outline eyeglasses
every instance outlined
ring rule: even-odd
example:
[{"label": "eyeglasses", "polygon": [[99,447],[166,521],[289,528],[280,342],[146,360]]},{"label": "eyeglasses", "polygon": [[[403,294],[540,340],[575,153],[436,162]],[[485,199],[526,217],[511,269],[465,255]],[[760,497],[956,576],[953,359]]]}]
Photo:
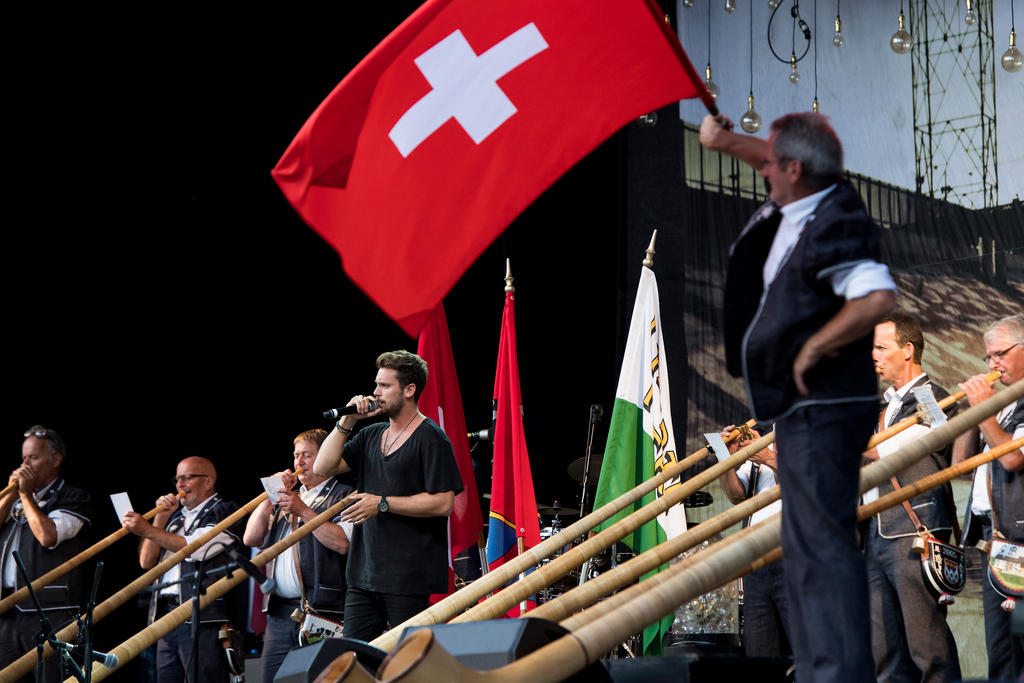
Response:
[{"label": "eyeglasses", "polygon": [[1001,351],[996,351],[989,355],[984,358],[984,362],[988,364],[993,360],[999,360],[1003,358],[1009,351],[1016,347],[1021,345],[1021,341],[1012,345]]},{"label": "eyeglasses", "polygon": [[189,482],[196,478],[202,478],[207,477],[210,475],[202,474],[189,474],[185,475],[179,475],[174,478],[173,482],[177,484],[181,482]]}]

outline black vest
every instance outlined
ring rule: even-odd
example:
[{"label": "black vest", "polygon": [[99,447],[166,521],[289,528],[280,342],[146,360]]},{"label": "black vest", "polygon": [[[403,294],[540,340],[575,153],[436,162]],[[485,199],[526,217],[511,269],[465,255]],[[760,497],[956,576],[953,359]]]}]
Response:
[{"label": "black vest", "polygon": [[[183,508],[179,506],[171,515],[165,528],[168,533],[183,535],[204,527],[216,525],[237,510],[238,506],[234,501],[223,501],[217,493],[213,495],[187,529],[183,530],[184,522]],[[226,575],[222,572],[211,575],[205,573],[211,570],[222,567],[231,562],[230,557],[223,549],[214,556],[203,560],[202,567],[204,573],[202,584],[205,589]],[[229,619],[226,595],[215,600],[200,612],[200,623],[223,622]],[[232,545],[244,553],[245,549],[241,541],[244,519],[224,530],[233,540]],[[194,594],[194,584],[191,580],[177,585],[179,600],[185,602],[191,600]],[[194,573],[197,569],[199,563],[190,559],[180,562],[180,577],[185,577]],[[149,610],[149,624],[155,620],[159,590],[154,590],[151,595]],[[174,553],[166,550],[160,556],[160,562]],[[227,594],[235,592],[236,588]]]},{"label": "black vest", "polygon": [[[991,494],[991,504],[995,514],[995,521],[999,530],[1009,541],[1024,542],[1024,470],[1009,472],[997,459],[989,463],[988,478]],[[973,499],[974,489],[979,483],[976,477],[972,484],[971,494],[968,500],[961,545],[974,545],[982,536],[979,522],[972,510],[971,503]],[[1024,424],[1024,400],[1018,400],[1012,411],[999,422],[1001,428],[1012,436],[1014,432]]]},{"label": "black vest", "polygon": [[[923,525],[933,532],[951,530],[955,511],[951,485],[947,483],[913,497],[909,502]],[[941,449],[929,454],[898,474],[897,479],[901,486],[906,486],[950,466],[951,461],[952,445],[948,444]],[[916,531],[903,505],[896,505],[877,514],[879,535],[887,538],[916,535]],[[934,397],[940,401],[949,395],[943,388],[930,382],[930,378],[925,375],[915,381],[904,397],[900,408],[885,425],[888,427],[916,414],[917,402],[911,388],[930,384]],[[878,486],[879,498],[893,491],[893,485],[888,480]],[[945,411],[949,417],[955,415],[958,410],[955,404]]]},{"label": "black vest", "polygon": [[[87,532],[90,521],[91,503],[89,493],[69,485],[59,476],[38,503],[44,514],[59,510],[83,519],[85,525],[74,537],[67,539],[52,550],[46,549],[35,539],[24,515],[15,516],[12,512],[0,528],[2,543],[0,550],[0,565],[4,565],[13,542],[19,551],[33,580],[62,564],[88,547]],[[82,593],[81,567],[77,567],[36,592],[45,611],[68,610],[78,611],[81,605]],[[35,612],[35,607],[29,595],[15,606],[19,612]],[[16,588],[24,586],[20,571],[17,571]],[[15,562],[12,556],[8,561]]]},{"label": "black vest", "polygon": [[[299,565],[305,597],[313,611],[318,613],[343,615],[347,586],[345,577],[346,567],[346,557],[323,545],[314,535],[310,534],[298,542]],[[335,477],[327,481],[309,507],[319,514],[355,490]],[[263,545],[264,549],[281,540],[292,531],[290,522],[280,511],[276,509],[271,527]],[[267,575],[272,577],[279,557],[269,562],[266,568]],[[265,594],[263,602],[263,612],[267,611],[270,597]],[[299,520],[297,526],[303,526],[303,521]]]},{"label": "black vest", "polygon": [[835,270],[864,261],[880,261],[879,230],[867,215],[858,193],[844,181],[822,199],[766,292],[763,285],[763,267],[782,217],[775,205],[767,202],[754,214],[731,249],[724,302],[727,367],[733,376],[744,376],[755,417],[762,422],[776,419],[805,404],[877,400],[877,384],[870,354],[872,338],[869,334],[843,347],[835,358],[823,358],[805,377],[812,395],[800,397],[792,380],[792,363],[805,341],[838,313],[846,301],[833,293],[829,277]]}]

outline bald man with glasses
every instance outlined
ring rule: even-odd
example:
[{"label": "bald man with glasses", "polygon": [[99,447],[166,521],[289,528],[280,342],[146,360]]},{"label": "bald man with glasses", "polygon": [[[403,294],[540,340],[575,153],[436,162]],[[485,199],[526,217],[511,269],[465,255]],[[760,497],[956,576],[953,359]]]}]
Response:
[{"label": "bald man with glasses", "polygon": [[[68,485],[61,474],[66,452],[63,440],[56,431],[36,424],[24,433],[20,466],[10,474],[8,484],[17,484],[17,490],[0,500],[0,574],[2,578],[2,596],[6,597],[25,584],[12,553],[18,549],[32,580],[48,572],[76,555],[88,545],[84,532],[90,523],[90,498],[88,492]],[[32,599],[28,597],[0,616],[0,670],[35,648],[35,636],[39,630],[39,618]],[[60,629],[80,611],[82,592],[81,570],[76,569],[66,574],[64,579],[37,590],[42,606],[53,626]],[[49,682],[60,680],[58,659],[53,657],[45,661],[42,680]],[[33,680],[34,673],[25,679]]]},{"label": "bald man with glasses", "polygon": [[[213,462],[194,455],[179,462],[174,479],[177,494],[166,494],[157,499],[156,504],[164,509],[149,522],[136,512],[127,512],[122,524],[132,533],[141,537],[140,564],[143,569],[149,569],[201,536],[236,510],[238,506],[235,502],[223,500],[215,491],[217,475]],[[229,611],[225,597],[220,597],[200,612],[199,650],[192,655],[191,619],[160,640],[157,649],[157,680],[161,683],[184,682],[193,656],[199,656],[203,681],[227,681],[229,677],[226,658],[217,633],[228,618]],[[225,551],[230,545],[241,549],[242,521],[225,531],[162,576],[157,584],[169,584],[152,593],[149,609],[148,624],[193,598],[195,582],[173,583],[194,573],[200,560],[205,573],[231,562]],[[202,585],[207,588],[224,575],[203,576]]]}]

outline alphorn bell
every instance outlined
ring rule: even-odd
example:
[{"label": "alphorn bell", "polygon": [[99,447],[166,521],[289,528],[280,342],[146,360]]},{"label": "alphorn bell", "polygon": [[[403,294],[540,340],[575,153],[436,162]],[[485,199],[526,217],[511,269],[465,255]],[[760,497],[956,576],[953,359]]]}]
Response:
[{"label": "alphorn bell", "polygon": [[[519,574],[536,565],[593,528],[636,502],[659,486],[680,475],[683,471],[707,456],[710,451],[706,446],[665,469],[659,474],[644,482],[564,529],[559,533],[533,547],[420,613],[374,640],[369,644],[384,650],[393,648],[405,627],[443,623],[470,607],[493,591],[518,578]],[[739,430],[734,430],[725,441],[733,441],[740,435]],[[755,425],[752,419],[747,425]]]},{"label": "alphorn bell", "polygon": [[[165,615],[149,626],[109,651],[118,658],[118,665],[109,669],[98,662],[93,663],[92,676],[94,681],[101,680],[186,621],[192,613],[192,602],[188,601]],[[325,510],[284,538],[264,550],[251,560],[256,567],[262,567],[285,550],[316,530],[322,524],[329,521],[352,502],[350,494]],[[201,610],[236,586],[249,578],[243,570],[228,576],[223,577],[206,589],[200,600]]]},{"label": "alphorn bell", "polygon": [[[33,590],[38,591],[69,571],[80,565],[121,538],[129,534],[129,529],[122,527],[87,549],[52,570],[32,581]],[[7,597],[0,601],[0,615],[5,612],[29,595],[28,587],[22,587]],[[159,505],[142,515],[147,521],[151,519],[164,509]],[[178,492],[178,498],[184,498],[184,492]]]},{"label": "alphorn bell", "polygon": [[[428,629],[415,632],[385,661],[377,672],[379,680],[401,680],[405,683],[418,683],[433,680],[429,676],[440,673],[442,678],[456,683],[522,681],[541,683],[560,681],[595,661],[632,633],[638,632],[684,602],[704,593],[748,568],[762,556],[775,549],[779,541],[779,519],[773,518],[745,530],[743,539],[709,555],[704,562],[659,582],[660,574],[637,586],[644,587],[644,593],[600,618],[591,620],[572,633],[502,668],[482,673],[464,667],[436,644]],[[1024,382],[1019,382],[1008,389],[965,411],[897,452],[862,469],[861,490],[879,485],[894,474],[939,448],[1014,400],[1024,397]]]}]

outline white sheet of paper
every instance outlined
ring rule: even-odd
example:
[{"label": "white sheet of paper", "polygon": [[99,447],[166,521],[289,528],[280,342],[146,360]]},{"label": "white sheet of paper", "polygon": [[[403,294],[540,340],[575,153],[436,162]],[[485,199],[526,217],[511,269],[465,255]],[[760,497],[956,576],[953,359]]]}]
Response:
[{"label": "white sheet of paper", "polygon": [[125,492],[110,494],[111,501],[115,509],[115,513],[119,522],[123,521],[126,512],[133,511],[133,507],[130,500],[129,495]]},{"label": "white sheet of paper", "polygon": [[269,477],[262,477],[260,481],[268,495],[269,500],[272,504],[276,505],[280,496],[279,489],[284,488],[282,476],[274,475]]},{"label": "white sheet of paper", "polygon": [[947,419],[945,414],[938,404],[935,398],[930,385],[926,385],[918,387],[914,387],[912,391],[919,405],[924,408],[930,419],[929,427],[933,429],[946,423]]},{"label": "white sheet of paper", "polygon": [[708,433],[704,435],[706,440],[712,448],[717,460],[720,462],[728,458],[730,454],[726,445],[722,437],[719,433]]}]

